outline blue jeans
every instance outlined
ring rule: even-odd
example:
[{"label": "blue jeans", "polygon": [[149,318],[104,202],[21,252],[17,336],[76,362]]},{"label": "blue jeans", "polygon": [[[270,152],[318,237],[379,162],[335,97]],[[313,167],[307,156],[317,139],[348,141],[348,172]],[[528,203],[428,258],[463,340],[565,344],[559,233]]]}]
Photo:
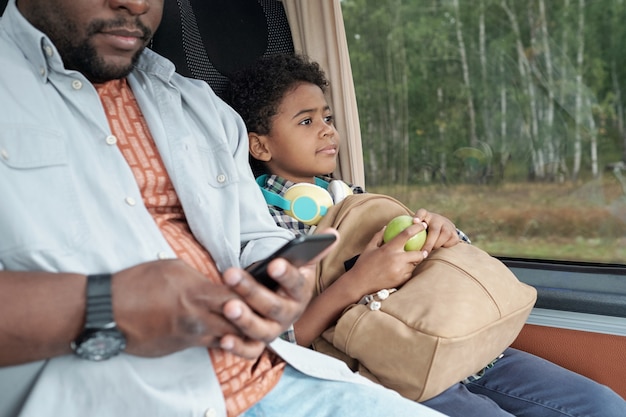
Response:
[{"label": "blue jeans", "polygon": [[374,384],[361,384],[317,379],[303,374],[288,365],[284,373],[276,387],[258,403],[244,413],[241,417],[277,417],[281,416],[298,417],[445,417],[438,412],[413,401],[405,399],[395,392]]},{"label": "blue jeans", "polygon": [[578,374],[574,373],[536,356],[510,348],[504,352],[504,356],[496,362],[492,368],[487,369],[482,377],[465,384],[457,384],[435,397],[422,403],[452,417],[619,417],[626,417],[626,401],[610,389]]}]

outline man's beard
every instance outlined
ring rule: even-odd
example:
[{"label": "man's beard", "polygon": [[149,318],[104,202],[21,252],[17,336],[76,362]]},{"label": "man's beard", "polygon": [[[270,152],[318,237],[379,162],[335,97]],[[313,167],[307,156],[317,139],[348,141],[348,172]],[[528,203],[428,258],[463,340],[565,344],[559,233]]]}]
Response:
[{"label": "man's beard", "polygon": [[98,56],[96,50],[87,42],[82,42],[79,46],[69,48],[65,50],[58,48],[64,62],[66,69],[79,71],[87,77],[92,83],[100,83],[115,79],[121,79],[127,76],[132,70],[144,48],[141,48],[133,57],[129,65],[125,66],[113,65],[107,64],[102,58]]},{"label": "man's beard", "polygon": [[[98,56],[94,47],[89,42],[89,38],[107,28],[113,28],[123,26],[128,26],[122,18],[116,21],[95,21],[90,24],[87,30],[87,37],[78,45],[68,48],[61,52],[66,68],[78,70],[86,76],[90,81],[98,83],[126,77],[132,70],[138,59],[145,47],[140,48],[132,58],[130,64],[126,66],[119,66],[107,64],[102,58]],[[136,19],[134,26],[140,29],[143,34],[142,38],[144,46],[152,36],[152,31]]]},{"label": "man's beard", "polygon": [[[77,41],[69,36],[79,33],[74,23],[64,19],[64,27],[59,30],[60,24],[49,28],[47,33],[57,48],[63,60],[66,69],[79,71],[88,78],[91,82],[98,83],[126,77],[132,70],[145,47],[140,48],[132,58],[130,63],[124,66],[120,65],[107,64],[103,58],[99,56],[96,49],[90,42],[91,37],[104,29],[125,26],[125,20],[121,19],[114,21],[93,21],[87,29],[85,37]],[[145,45],[152,36],[152,31],[136,19],[133,25],[141,30],[143,34],[142,39]]]}]

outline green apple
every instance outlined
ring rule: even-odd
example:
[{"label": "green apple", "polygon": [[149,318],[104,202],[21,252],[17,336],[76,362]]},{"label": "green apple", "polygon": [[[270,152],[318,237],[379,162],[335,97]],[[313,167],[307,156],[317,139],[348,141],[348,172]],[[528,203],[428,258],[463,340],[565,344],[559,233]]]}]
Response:
[{"label": "green apple", "polygon": [[[413,217],[408,215],[400,215],[391,220],[387,225],[383,237],[383,241],[386,243],[392,239],[405,229],[413,224]],[[404,247],[405,251],[414,251],[421,250],[426,240],[427,236],[426,230],[422,230],[407,240],[407,241]]]}]

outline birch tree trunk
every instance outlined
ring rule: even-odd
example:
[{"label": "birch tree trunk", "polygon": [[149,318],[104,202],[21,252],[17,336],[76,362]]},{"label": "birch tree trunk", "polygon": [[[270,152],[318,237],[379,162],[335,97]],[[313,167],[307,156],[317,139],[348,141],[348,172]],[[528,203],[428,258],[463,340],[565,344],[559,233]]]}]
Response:
[{"label": "birch tree trunk", "polygon": [[[541,107],[534,80],[531,74],[536,64],[536,57],[533,56],[533,62],[529,62],[527,55],[524,53],[524,59],[527,69],[526,85],[528,96],[530,120],[531,136],[534,143],[535,154],[534,157],[535,164],[534,171],[536,179],[545,179],[546,174],[545,169],[546,165],[545,160],[543,139],[540,130],[540,125],[541,115],[540,111]],[[535,30],[536,25],[533,7],[527,7],[527,14],[530,31],[530,51],[537,51],[536,31]]]},{"label": "birch tree trunk", "polygon": [[581,129],[582,119],[582,108],[583,102],[582,81],[584,58],[584,14],[585,0],[579,0],[577,43],[578,48],[577,53],[576,95],[575,102],[575,128],[574,151],[574,161],[572,177],[575,182],[580,174],[582,154],[582,133]]},{"label": "birch tree trunk", "polygon": [[553,72],[553,66],[547,21],[547,17],[545,9],[545,4],[544,0],[539,0],[539,10],[540,14],[539,19],[541,26],[542,43],[545,60],[548,99],[545,117],[544,141],[547,152],[548,174],[552,179],[556,178],[558,167],[558,159],[557,151],[554,145],[553,133],[555,104],[555,86]]},{"label": "birch tree trunk", "polygon": [[586,107],[590,110],[587,112],[589,121],[590,147],[591,166],[592,174],[594,178],[598,178],[599,173],[598,164],[597,141],[597,131],[595,121],[591,110],[592,106],[591,100],[587,96]]},{"label": "birch tree trunk", "polygon": [[403,31],[393,29],[402,27],[402,0],[395,0],[390,3],[391,17],[389,31],[389,46],[386,59],[387,63],[386,71],[388,88],[391,98],[389,102],[389,132],[392,136],[394,145],[388,167],[391,172],[391,178],[394,183],[404,184],[408,183],[409,169],[409,145],[408,122],[408,81],[406,55],[403,35]]},{"label": "birch tree trunk", "polygon": [[[563,26],[561,46],[562,56],[560,68],[560,73],[564,76],[568,73],[567,70],[568,60],[567,60],[569,48],[569,24],[568,20],[570,11],[570,0],[565,0],[563,8],[563,16],[562,18],[564,22]],[[565,154],[560,154],[560,176],[569,177],[569,168],[568,168]],[[559,103],[564,103],[567,90],[567,83],[562,80],[559,91]],[[560,138],[556,146],[561,148],[562,142]],[[567,142],[569,138],[562,139]]]},{"label": "birch tree trunk", "polygon": [[619,84],[615,60],[613,60],[611,66],[611,72],[613,88],[615,96],[615,109],[617,121],[617,125],[619,137],[622,138],[623,145],[622,146],[622,153],[621,160],[626,162],[626,135],[624,123],[624,106],[621,93],[621,89]]},{"label": "birch tree trunk", "polygon": [[500,132],[501,140],[499,149],[498,172],[500,180],[504,180],[504,171],[509,158],[509,145],[507,127],[507,96],[506,75],[503,62],[504,60],[504,55],[500,53],[499,60],[499,68],[501,84],[500,85],[500,113],[501,117],[500,126]]},{"label": "birch tree trunk", "polygon": [[[437,100],[439,108],[437,124],[438,131],[440,143],[446,143],[446,116],[444,104],[443,99],[443,91],[442,87],[437,87]],[[447,173],[446,156],[444,152],[440,154],[439,168],[438,168],[442,183],[447,183]]]},{"label": "birch tree trunk", "polygon": [[471,86],[469,70],[465,45],[463,36],[462,25],[460,17],[459,4],[459,0],[453,0],[453,5],[455,12],[456,33],[459,46],[459,53],[460,55],[464,82],[466,89],[468,110],[470,121],[470,146],[474,147],[478,145],[478,141],[476,131],[476,119]]},{"label": "birch tree trunk", "polygon": [[494,135],[491,124],[491,118],[489,102],[489,96],[488,92],[490,91],[487,80],[487,57],[486,42],[485,11],[484,0],[480,0],[479,28],[479,51],[481,68],[482,90],[482,105],[483,127],[489,146],[494,147]]},{"label": "birch tree trunk", "polygon": [[501,0],[501,6],[505,11],[510,20],[512,29],[514,33],[517,53],[518,64],[518,68],[522,85],[524,85],[527,94],[528,106],[527,114],[528,118],[521,130],[522,135],[526,137],[531,155],[531,171],[529,175],[531,179],[544,178],[543,165],[543,160],[536,143],[538,126],[536,116],[535,94],[534,85],[531,77],[529,64],[522,41],[521,34],[516,14],[509,6],[506,0]]}]

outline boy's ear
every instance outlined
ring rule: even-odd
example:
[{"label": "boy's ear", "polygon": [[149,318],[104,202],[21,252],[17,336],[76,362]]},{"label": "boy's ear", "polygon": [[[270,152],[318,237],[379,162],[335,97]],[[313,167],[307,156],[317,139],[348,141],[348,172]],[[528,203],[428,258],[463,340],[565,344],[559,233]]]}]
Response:
[{"label": "boy's ear", "polygon": [[266,144],[267,138],[265,135],[260,135],[256,133],[252,132],[248,133],[249,139],[249,153],[256,159],[265,162],[269,162],[271,159],[271,152]]}]

